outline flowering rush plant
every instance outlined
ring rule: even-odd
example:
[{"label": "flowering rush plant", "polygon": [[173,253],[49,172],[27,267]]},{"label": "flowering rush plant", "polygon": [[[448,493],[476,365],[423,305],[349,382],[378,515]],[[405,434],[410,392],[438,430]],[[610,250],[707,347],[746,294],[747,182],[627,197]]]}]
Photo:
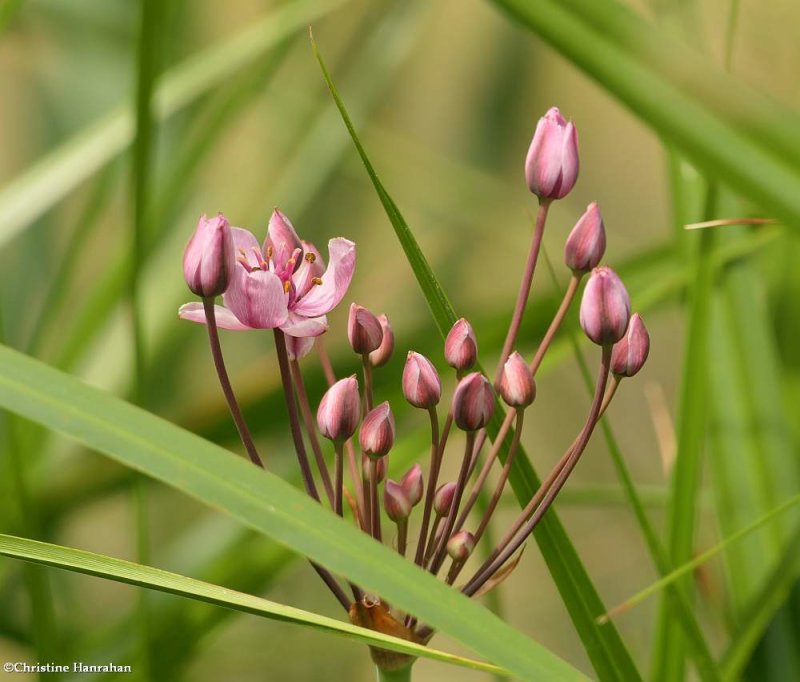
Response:
[{"label": "flowering rush plant", "polygon": [[[201,218],[184,254],[184,276],[191,291],[202,299],[180,307],[180,318],[205,325],[219,382],[246,452],[256,466],[265,466],[241,412],[225,367],[218,328],[239,331],[272,329],[284,393],[289,427],[306,493],[333,513],[348,518],[377,542],[389,542],[399,554],[472,598],[495,588],[517,565],[522,548],[572,473],[623,378],[635,375],[647,360],[649,335],[639,314],[631,314],[630,298],[620,277],[602,262],[606,246],[605,228],[598,204],[591,203],[565,239],[564,260],[572,275],[559,308],[529,361],[515,350],[536,267],[550,205],[571,192],[580,171],[576,128],[552,107],[538,123],[525,162],[525,179],[539,202],[531,245],[495,373],[489,377],[479,369],[477,336],[467,318],[456,320],[447,336],[441,357],[429,358],[409,349],[402,375],[402,395],[414,407],[427,413],[430,423],[430,455],[426,464],[416,463],[396,481],[387,477],[387,461],[399,437],[391,405],[374,394],[373,374],[388,362],[396,347],[390,319],[352,302],[346,332],[351,349],[361,358],[361,374],[339,378],[318,339],[329,330],[326,314],[343,301],[355,272],[356,245],[344,237],[329,240],[327,261],[314,245],[301,239],[287,216],[276,209],[271,216],[263,244],[248,230],[231,226],[223,215]],[[583,426],[532,497],[479,563],[470,561],[495,512],[514,465],[527,413],[537,397],[535,376],[584,280],[579,322],[588,338],[601,349],[593,399]],[[312,565],[355,624],[425,645],[435,635],[432,627],[356,584],[341,581],[322,565]],[[301,361],[316,350],[330,386],[314,410],[305,388]],[[371,654],[381,676],[410,676],[413,657],[372,647]],[[486,429],[500,407],[498,398],[508,408],[495,438]],[[442,480],[443,463],[449,457],[459,461],[456,480]],[[453,387],[450,399],[444,400],[443,359]],[[463,451],[448,447],[456,430],[464,432]],[[486,501],[477,513],[475,504],[483,493]]]}]

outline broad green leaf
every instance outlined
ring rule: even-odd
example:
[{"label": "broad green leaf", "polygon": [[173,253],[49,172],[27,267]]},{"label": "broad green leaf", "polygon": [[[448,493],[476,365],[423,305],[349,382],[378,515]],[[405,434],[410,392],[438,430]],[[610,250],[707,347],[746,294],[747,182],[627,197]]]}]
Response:
[{"label": "broad green leaf", "polygon": [[[0,190],[0,212],[4,217],[0,230],[0,248],[28,225],[39,217],[130,145],[134,136],[134,119],[129,107],[122,105],[73,136]],[[344,4],[348,0],[295,0],[272,12],[240,33],[189,58],[166,72],[154,94],[155,115],[159,121],[167,120],[247,66],[265,52],[308,24]]]},{"label": "broad green leaf", "polygon": [[[534,535],[594,667],[601,679],[638,679],[638,672],[616,629],[609,627],[599,628],[595,621],[602,603],[576,552],[555,513],[551,510],[539,525]],[[378,177],[359,139],[352,122],[312,38],[312,45],[327,84],[342,118],[407,258],[430,309],[442,337],[446,336],[457,317],[454,310],[398,208]],[[525,452],[520,448],[516,457],[509,480],[519,501],[524,504],[532,497],[540,483]],[[496,436],[503,418],[503,409],[499,402],[493,420],[487,428],[491,436]]]},{"label": "broad green leaf", "polygon": [[164,420],[88,386],[21,353],[2,347],[0,351],[0,406],[72,438],[223,512],[370,590],[450,636],[524,680],[576,680],[584,677],[575,669],[486,610],[327,511],[281,479]]},{"label": "broad green leaf", "polygon": [[296,624],[390,650],[431,659],[471,669],[495,673],[503,673],[502,668],[439,651],[417,644],[306,611],[160,569],[112,557],[63,546],[0,534],[0,554],[14,558],[160,591],[279,621]]},{"label": "broad green leaf", "polygon": [[[792,226],[800,224],[800,176],[798,166],[797,125],[794,120],[751,92],[746,97],[736,80],[723,77],[696,58],[688,56],[686,45],[659,34],[615,0],[492,0],[500,7],[539,36],[585,72],[709,176],[718,178]],[[787,131],[794,125],[794,132],[768,134],[770,122],[781,122],[781,131]],[[648,58],[648,54],[657,49],[658,59]]]}]

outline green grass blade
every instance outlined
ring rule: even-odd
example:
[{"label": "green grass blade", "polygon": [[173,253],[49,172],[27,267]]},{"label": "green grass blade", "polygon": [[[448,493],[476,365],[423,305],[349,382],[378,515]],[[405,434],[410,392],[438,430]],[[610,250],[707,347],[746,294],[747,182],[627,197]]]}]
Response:
[{"label": "green grass blade", "polygon": [[740,541],[766,525],[780,521],[780,517],[800,503],[800,493],[788,500],[771,511],[710,548],[700,553],[690,561],[683,564],[647,587],[641,590],[618,606],[608,612],[607,617],[611,617],[641,603],[652,595],[662,591],[668,586],[673,584],[680,579],[721,552],[725,551],[731,545]]},{"label": "green grass blade", "polygon": [[269,472],[254,469],[252,465],[219,447],[138,408],[103,393],[16,351],[0,347],[0,406],[76,440],[238,519],[244,524],[267,535],[394,603],[524,680],[576,680],[584,677],[575,669],[483,608],[328,512],[298,490]]},{"label": "green grass blade", "polygon": [[[129,146],[134,138],[135,124],[129,106],[123,105],[98,120],[63,143],[0,190],[0,212],[4,217],[0,229],[0,248]],[[296,0],[270,13],[240,33],[189,58],[166,72],[154,94],[155,115],[160,122],[164,122],[247,66],[264,53],[313,21],[344,4],[348,0]]]},{"label": "green grass blade", "polygon": [[[599,615],[597,609],[602,609],[602,603],[573,546],[555,514],[551,511],[538,527],[535,537],[594,667],[601,679],[638,679],[638,672],[616,629],[598,627],[594,619]],[[415,238],[394,202],[379,179],[359,139],[351,120],[312,38],[312,46],[339,112],[391,223],[427,302],[443,339],[458,317],[431,269]],[[540,482],[524,452],[520,447],[510,477],[511,485],[520,502],[526,503],[533,495]],[[501,406],[489,427],[490,435],[495,436],[503,419]]]},{"label": "green grass blade", "polygon": [[[753,135],[735,126],[731,119],[734,114],[723,106],[713,108],[700,98],[702,94],[683,91],[677,80],[672,80],[649,64],[643,56],[646,40],[642,38],[632,45],[615,40],[615,34],[602,28],[587,15],[605,12],[616,18],[622,9],[612,0],[582,2],[580,10],[560,0],[493,0],[496,4],[538,35],[599,83],[710,177],[717,177],[776,216],[793,225],[800,224],[800,175],[797,171],[797,153],[789,161],[767,141]],[[671,45],[670,64],[687,50],[683,44]],[[650,36],[651,30],[643,20],[634,18],[641,36]],[[742,91],[725,87],[729,99],[740,99]],[[701,84],[713,93],[718,87],[703,80]],[[719,80],[720,88],[730,80]]]},{"label": "green grass blade", "polygon": [[433,649],[327,617],[153,567],[73,548],[0,534],[0,554],[25,561],[54,567],[160,591],[279,621],[312,628],[371,645],[480,671],[503,674],[503,670],[495,666]]}]

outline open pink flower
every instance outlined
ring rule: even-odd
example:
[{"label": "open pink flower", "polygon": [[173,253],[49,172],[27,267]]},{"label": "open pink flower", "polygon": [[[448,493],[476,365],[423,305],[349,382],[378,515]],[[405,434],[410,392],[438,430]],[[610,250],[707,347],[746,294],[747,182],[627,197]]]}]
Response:
[{"label": "open pink flower", "polygon": [[[349,287],[355,268],[355,243],[343,238],[329,240],[329,262],[326,270],[319,253],[313,244],[300,240],[288,218],[276,208],[270,219],[267,237],[262,247],[252,233],[242,228],[231,228],[237,262],[228,288],[223,295],[224,306],[215,306],[217,325],[222,328],[236,330],[279,328],[288,335],[296,337],[311,337],[321,335],[327,328],[326,314],[340,302]],[[204,324],[206,320],[202,303],[185,303],[178,311],[182,319]]]}]

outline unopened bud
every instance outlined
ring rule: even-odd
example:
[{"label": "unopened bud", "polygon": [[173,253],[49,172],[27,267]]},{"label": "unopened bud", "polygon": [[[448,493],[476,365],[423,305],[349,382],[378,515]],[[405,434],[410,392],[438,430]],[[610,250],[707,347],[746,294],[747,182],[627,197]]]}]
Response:
[{"label": "unopened bud", "polygon": [[185,280],[190,290],[199,296],[212,298],[226,292],[235,264],[234,248],[231,228],[226,218],[221,213],[210,219],[204,215],[200,218],[196,228],[184,251],[183,264]]},{"label": "unopened bud", "polygon": [[365,416],[360,429],[359,440],[361,447],[365,454],[373,458],[379,458],[388,454],[394,444],[395,430],[394,418],[388,402],[383,402],[372,410]]},{"label": "unopened bud", "polygon": [[305,356],[310,352],[314,345],[315,337],[311,336],[305,337],[296,337],[287,335],[285,336],[287,353],[290,360],[298,360]]},{"label": "unopened bud", "polygon": [[424,484],[422,470],[419,464],[414,464],[402,478],[401,483],[412,505],[415,506],[422,500]]},{"label": "unopened bud", "polygon": [[498,383],[498,392],[505,403],[512,407],[526,407],[533,403],[536,395],[536,385],[531,371],[528,365],[518,352],[514,351],[509,357],[503,366]]},{"label": "unopened bud", "polygon": [[439,487],[434,496],[433,507],[437,516],[444,517],[448,515],[453,503],[457,486],[457,482],[448,482]]},{"label": "unopened bud", "polygon": [[461,318],[452,327],[446,338],[444,354],[447,364],[459,371],[464,371],[470,368],[475,364],[477,357],[477,342],[473,328],[466,319]]},{"label": "unopened bud", "polygon": [[565,246],[565,263],[574,273],[586,273],[598,266],[604,254],[606,246],[606,238],[603,220],[597,204],[593,202],[589,205],[568,236]]},{"label": "unopened bud", "polygon": [[569,193],[577,180],[579,164],[577,134],[574,125],[564,119],[558,108],[552,107],[539,121],[528,152],[525,164],[525,174],[529,189],[541,199],[561,199]]},{"label": "unopened bud", "polygon": [[632,315],[626,333],[614,346],[611,359],[611,371],[619,377],[632,377],[641,369],[648,357],[650,344],[649,335],[645,325],[638,313]]},{"label": "unopened bud", "polygon": [[378,318],[382,331],[382,340],[379,347],[369,354],[369,362],[374,367],[380,367],[388,363],[392,355],[394,348],[394,336],[393,331],[386,315],[382,313]]},{"label": "unopened bud", "polygon": [[475,541],[472,533],[465,530],[461,530],[453,535],[449,540],[447,544],[447,551],[450,557],[456,562],[460,563],[466,560],[472,552],[475,546]]},{"label": "unopened bud", "polygon": [[324,437],[336,442],[343,442],[352,436],[358,424],[360,409],[360,399],[357,378],[353,376],[340,380],[328,389],[321,401],[317,413],[317,421],[320,432]]},{"label": "unopened bud", "polygon": [[376,482],[379,483],[383,482],[386,477],[388,466],[388,455],[377,459],[372,459],[366,454],[362,456],[362,475],[365,481],[369,479],[369,471],[370,463],[374,463],[376,474]]},{"label": "unopened bud", "polygon": [[584,291],[580,309],[580,323],[584,331],[593,342],[599,345],[613,344],[620,340],[625,334],[630,318],[630,299],[623,283],[616,273],[610,268],[604,266],[594,269]]},{"label": "unopened bud", "polygon": [[409,351],[402,378],[402,385],[404,397],[412,405],[419,408],[431,408],[438,404],[441,397],[441,382],[437,371],[431,362],[424,356],[413,351]]},{"label": "unopened bud", "polygon": [[399,523],[405,521],[411,513],[413,505],[411,503],[403,486],[390,479],[385,482],[384,491],[384,508],[388,517],[395,523]]},{"label": "unopened bud", "polygon": [[383,334],[380,322],[371,312],[362,306],[354,303],[350,306],[348,322],[348,338],[351,346],[356,353],[361,355],[368,354],[378,349],[381,343]]},{"label": "unopened bud", "polygon": [[487,425],[494,412],[494,396],[492,388],[488,380],[481,373],[473,372],[462,379],[457,386],[454,393],[452,404],[453,419],[459,428],[466,431],[476,431]]}]

